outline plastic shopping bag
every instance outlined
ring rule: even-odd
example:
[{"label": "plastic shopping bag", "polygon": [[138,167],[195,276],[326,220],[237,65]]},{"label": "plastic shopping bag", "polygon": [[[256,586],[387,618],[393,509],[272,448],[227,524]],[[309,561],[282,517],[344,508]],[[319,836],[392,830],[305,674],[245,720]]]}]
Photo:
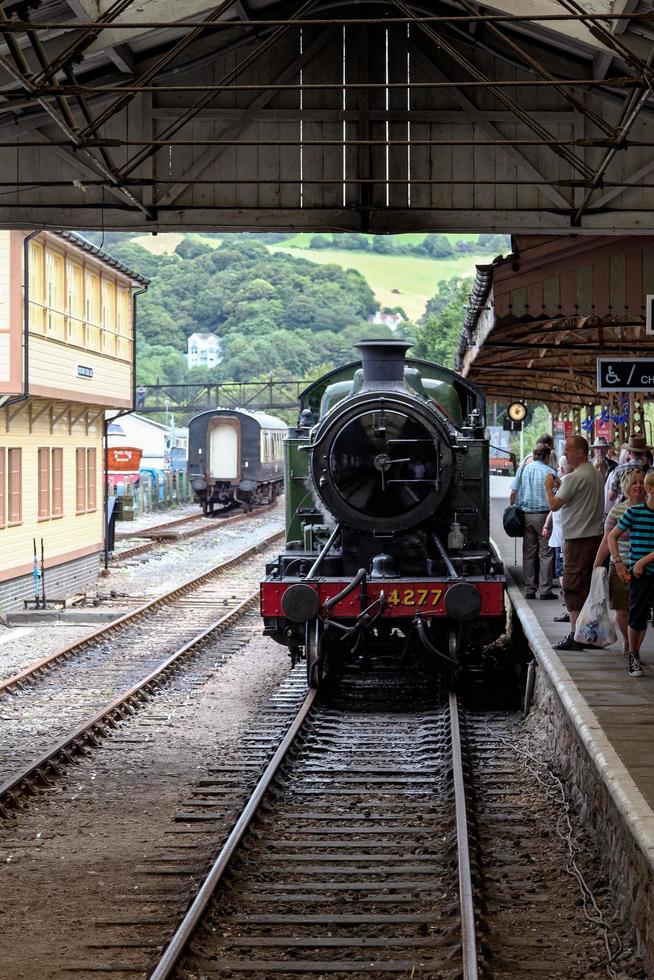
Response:
[{"label": "plastic shopping bag", "polygon": [[592,576],[590,591],[578,618],[575,631],[574,638],[577,642],[602,648],[609,646],[617,640],[616,632],[610,616],[608,600],[608,584],[607,571],[603,566],[594,569]]}]

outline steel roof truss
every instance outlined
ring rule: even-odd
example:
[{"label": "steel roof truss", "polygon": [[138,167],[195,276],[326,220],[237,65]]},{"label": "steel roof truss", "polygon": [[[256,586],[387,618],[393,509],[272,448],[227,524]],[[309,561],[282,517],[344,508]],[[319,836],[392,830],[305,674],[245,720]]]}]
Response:
[{"label": "steel roof truss", "polygon": [[[307,0],[283,27],[278,28],[263,41],[257,44],[254,50],[225,75],[218,84],[225,85],[240,75],[242,71],[257,60],[293,26],[293,21],[296,17],[300,17],[314,6],[315,0]],[[195,117],[196,112],[209,104],[216,96],[215,92],[209,91],[185,111],[180,118],[169,125],[160,135],[160,139],[171,137]],[[148,158],[159,151],[161,147],[155,146],[146,148],[132,157],[121,169],[120,173],[121,177],[127,176]]]},{"label": "steel roof truss", "polygon": [[[565,160],[577,171],[586,177],[592,177],[592,169],[588,167],[572,152],[565,147],[559,146],[554,135],[532,118],[528,111],[524,110],[516,101],[501,88],[496,87],[487,76],[464,56],[438,32],[424,24],[419,24],[419,28],[438,48],[442,48],[452,59],[470,75],[484,84],[490,93],[512,111],[516,117],[528,128],[541,138],[548,141],[553,152]],[[394,0],[394,4],[408,16],[411,9],[400,0]]]},{"label": "steel roof truss", "polygon": [[[160,206],[166,206],[173,203],[195,179],[226,152],[227,146],[208,147],[188,170],[178,178],[175,183],[160,200]],[[222,130],[219,138],[228,139],[242,130],[250,121],[252,112],[264,107],[275,97],[276,91],[272,88],[257,95],[248,108],[239,112],[236,118]],[[302,55],[297,57],[277,76],[272,84],[282,83],[297,74],[316,54],[325,45],[325,34],[318,34],[304,49]]]}]

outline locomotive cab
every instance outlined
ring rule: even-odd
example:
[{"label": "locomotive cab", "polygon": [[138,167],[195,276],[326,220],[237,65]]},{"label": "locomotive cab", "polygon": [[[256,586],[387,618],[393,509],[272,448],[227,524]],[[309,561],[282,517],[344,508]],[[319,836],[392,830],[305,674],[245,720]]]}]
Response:
[{"label": "locomotive cab", "polygon": [[261,590],[261,608],[267,634],[288,646],[293,657],[306,653],[310,684],[318,684],[324,672],[351,661],[365,664],[376,651],[404,658],[417,647],[432,664],[452,667],[475,656],[504,631],[503,568],[489,540],[488,445],[484,430],[484,397],[472,385],[438,365],[417,361],[406,364],[407,342],[390,340],[360,342],[361,362],[320,380],[303,394],[300,426],[289,434],[287,458],[287,549],[270,566]]}]

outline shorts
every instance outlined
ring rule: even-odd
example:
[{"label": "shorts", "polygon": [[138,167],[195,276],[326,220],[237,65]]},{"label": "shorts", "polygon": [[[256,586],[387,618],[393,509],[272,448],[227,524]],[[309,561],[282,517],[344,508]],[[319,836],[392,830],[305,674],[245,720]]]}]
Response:
[{"label": "shorts", "polygon": [[608,585],[609,593],[609,606],[612,610],[619,611],[629,611],[629,585],[621,580],[613,563],[611,562],[609,569]]},{"label": "shorts", "polygon": [[582,608],[589,593],[594,561],[600,544],[602,540],[602,535],[576,539],[569,539],[564,542],[563,565],[563,592],[565,604],[569,612],[579,612]]},{"label": "shorts", "polygon": [[640,578],[632,576],[629,588],[629,627],[638,632],[645,632],[651,613],[651,608],[654,597],[654,574],[645,572]]}]

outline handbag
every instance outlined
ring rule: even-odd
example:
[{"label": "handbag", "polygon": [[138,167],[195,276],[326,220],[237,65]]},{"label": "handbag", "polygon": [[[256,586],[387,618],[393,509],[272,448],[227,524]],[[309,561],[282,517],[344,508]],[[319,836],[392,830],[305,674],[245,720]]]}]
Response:
[{"label": "handbag", "polygon": [[608,607],[609,603],[607,570],[601,565],[593,570],[589,594],[578,616],[574,637],[577,642],[601,648],[607,647],[616,641],[616,632],[611,619]]},{"label": "handbag", "polygon": [[[503,527],[506,534],[510,537],[524,537],[525,522],[524,511],[517,503],[506,507],[503,513]],[[522,474],[524,467],[524,462],[518,470],[517,476],[519,479],[517,491],[519,496],[522,478]]]},{"label": "handbag", "polygon": [[517,504],[513,504],[506,507],[503,513],[503,525],[505,533],[510,537],[523,537],[525,528],[524,511]]}]

